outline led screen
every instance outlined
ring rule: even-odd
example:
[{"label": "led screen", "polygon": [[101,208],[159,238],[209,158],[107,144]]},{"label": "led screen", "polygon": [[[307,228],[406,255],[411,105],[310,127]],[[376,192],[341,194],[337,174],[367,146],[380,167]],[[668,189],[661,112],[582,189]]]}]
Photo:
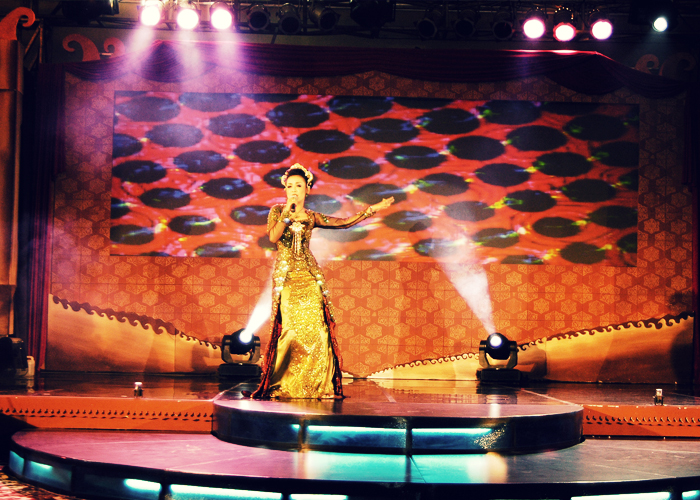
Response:
[{"label": "led screen", "polygon": [[482,263],[635,265],[637,248],[638,112],[637,105],[514,101],[485,101],[355,96],[141,92],[115,92],[110,251],[115,255],[155,255],[183,257],[269,257],[274,249],[265,235],[268,207],[285,201],[280,178],[286,168],[299,161],[317,176],[306,207],[333,216],[349,216],[391,195],[396,203],[360,225],[347,230],[315,230],[313,247],[318,258],[335,259],[419,261],[436,260]]}]

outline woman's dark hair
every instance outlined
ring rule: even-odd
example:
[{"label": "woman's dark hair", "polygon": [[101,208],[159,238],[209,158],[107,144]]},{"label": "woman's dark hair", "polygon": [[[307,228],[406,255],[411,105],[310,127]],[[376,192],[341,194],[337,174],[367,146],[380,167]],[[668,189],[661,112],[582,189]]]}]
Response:
[{"label": "woman's dark hair", "polygon": [[297,168],[292,168],[288,170],[285,174],[288,178],[292,176],[299,176],[305,179],[308,187],[311,188],[315,182],[314,178],[310,183],[305,171],[301,169]]}]

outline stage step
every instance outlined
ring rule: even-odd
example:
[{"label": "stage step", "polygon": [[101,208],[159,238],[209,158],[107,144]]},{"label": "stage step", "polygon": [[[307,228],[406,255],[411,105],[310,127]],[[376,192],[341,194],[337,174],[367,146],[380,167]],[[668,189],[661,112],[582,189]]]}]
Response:
[{"label": "stage step", "polygon": [[569,447],[582,442],[583,407],[569,404],[546,404],[532,405],[408,403],[300,400],[288,401],[260,401],[240,398],[240,391],[231,390],[223,393],[214,400],[213,434],[222,440],[242,445],[289,450],[313,450],[352,453],[417,454],[481,453],[496,451],[502,453],[529,453]]}]

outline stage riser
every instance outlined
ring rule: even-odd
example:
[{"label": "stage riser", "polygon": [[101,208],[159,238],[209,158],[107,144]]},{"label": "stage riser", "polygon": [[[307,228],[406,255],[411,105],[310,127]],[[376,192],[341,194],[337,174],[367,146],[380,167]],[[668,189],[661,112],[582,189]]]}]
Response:
[{"label": "stage riser", "polygon": [[[404,456],[398,455],[351,455],[309,451],[304,453],[244,448],[204,435],[94,431],[34,431],[21,431],[13,437],[9,471],[22,480],[62,493],[80,497],[122,500],[216,500],[228,499],[325,500],[329,497],[307,495],[340,495],[341,500],[441,500],[446,498],[550,500],[593,500],[596,495],[630,495],[623,500],[698,500],[700,487],[698,444],[666,441],[650,447],[647,442],[592,440],[568,449],[541,454],[502,456],[497,454]],[[628,472],[619,480],[621,462]],[[652,494],[638,497],[634,494]]]}]

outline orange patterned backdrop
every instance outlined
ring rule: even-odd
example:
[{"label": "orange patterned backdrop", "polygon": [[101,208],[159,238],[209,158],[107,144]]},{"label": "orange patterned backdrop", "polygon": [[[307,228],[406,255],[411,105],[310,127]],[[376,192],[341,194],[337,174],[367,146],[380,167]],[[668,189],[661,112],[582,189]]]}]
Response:
[{"label": "orange patterned backdrop", "polygon": [[[681,182],[683,100],[647,100],[625,89],[603,96],[583,96],[540,77],[507,82],[468,84],[415,81],[376,72],[333,78],[289,78],[260,76],[219,68],[195,80],[169,85],[130,75],[108,83],[85,82],[69,74],[66,78],[67,170],[56,182],[51,293],[61,299],[89,303],[94,306],[150,316],[169,322],[189,335],[216,343],[222,336],[244,326],[269,281],[272,261],[263,259],[197,258],[110,256],[110,204],[114,92],[120,90],[183,92],[277,93],[420,97],[474,100],[513,100],[623,103],[640,105],[640,161],[638,247],[637,267],[570,265],[486,265],[496,328],[520,344],[564,332],[680,313],[691,309],[691,195]],[[332,261],[323,263],[336,311],[344,371],[360,376],[411,361],[476,351],[486,331],[436,263],[412,262]],[[53,361],[49,349],[46,369],[71,370]],[[49,323],[49,346],[58,341]],[[266,344],[267,324],[258,331]]]}]

